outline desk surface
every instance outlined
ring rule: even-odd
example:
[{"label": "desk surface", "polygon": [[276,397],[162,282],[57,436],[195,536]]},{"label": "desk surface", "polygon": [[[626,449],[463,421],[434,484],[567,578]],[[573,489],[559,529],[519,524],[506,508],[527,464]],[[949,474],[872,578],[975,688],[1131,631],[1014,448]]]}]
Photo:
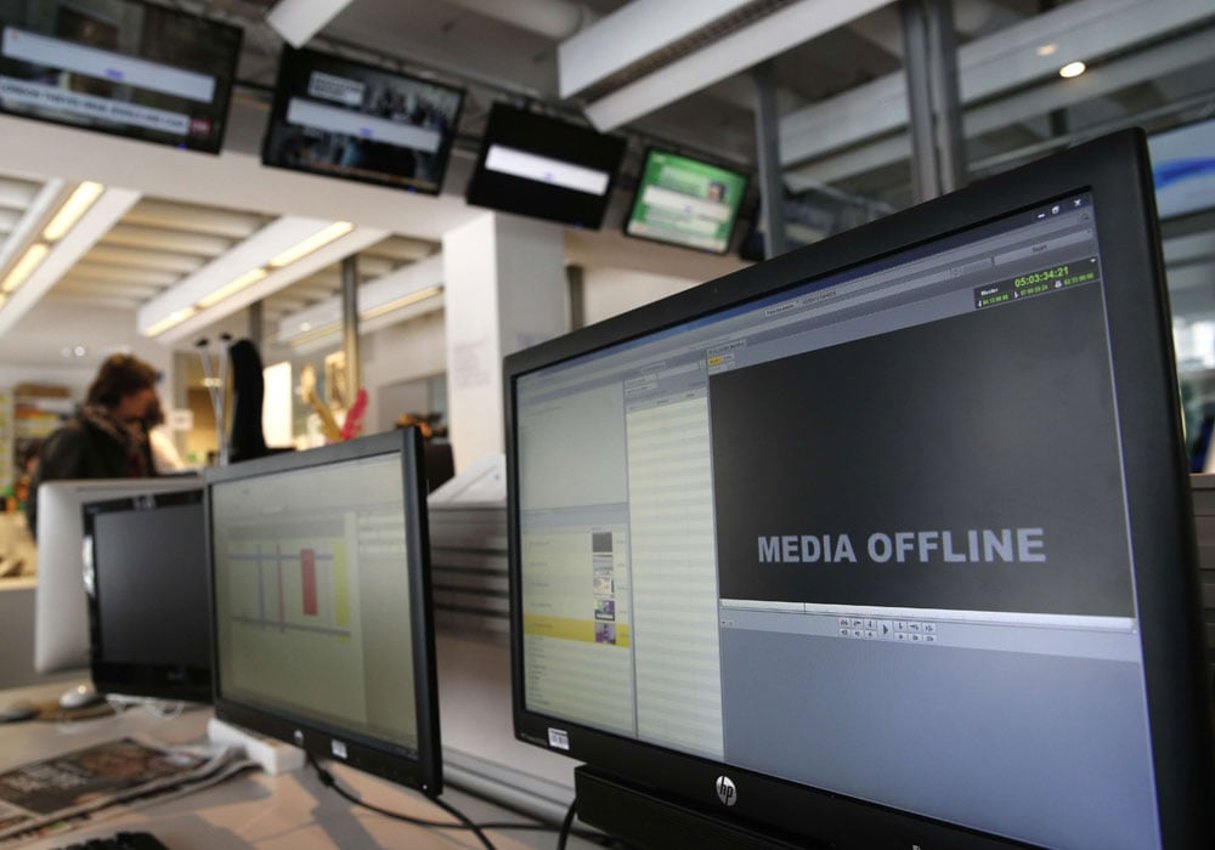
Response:
[{"label": "desk surface", "polygon": [[[122,809],[57,836],[14,842],[0,842],[0,848],[16,847],[43,850],[127,830],[150,831],[172,850],[223,848],[258,848],[262,850],[303,850],[411,847],[420,850],[453,850],[482,846],[470,832],[428,829],[396,821],[348,804],[333,791],[322,786],[311,769],[273,777],[257,772],[242,774],[211,788],[134,810]],[[209,710],[191,710],[175,718],[160,718],[138,707],[115,717],[69,723],[30,722],[0,725],[0,771],[128,735],[142,735],[170,745],[204,738]],[[390,810],[439,821],[451,818],[420,795],[340,766],[329,766],[342,785],[366,800]],[[527,822],[524,818],[449,787],[442,797],[476,822]],[[499,850],[532,850],[556,847],[555,832],[489,831],[488,836]],[[51,698],[63,689],[62,684],[0,691],[0,706],[19,698],[39,700]],[[596,845],[572,837],[567,847],[588,850]]]}]

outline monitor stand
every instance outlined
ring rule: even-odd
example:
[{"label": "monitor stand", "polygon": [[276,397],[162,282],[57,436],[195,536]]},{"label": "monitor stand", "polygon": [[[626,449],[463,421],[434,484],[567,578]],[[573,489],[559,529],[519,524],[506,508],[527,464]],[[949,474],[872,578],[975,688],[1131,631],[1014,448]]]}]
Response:
[{"label": "monitor stand", "polygon": [[811,850],[822,845],[809,845],[803,840],[793,843],[757,832],[735,823],[712,817],[685,805],[656,795],[648,790],[626,784],[586,766],[575,768],[575,786],[578,818],[585,823],[637,847],[662,848],[677,846],[695,847],[699,850]]},{"label": "monitor stand", "polygon": [[260,736],[213,717],[208,721],[207,730],[208,739],[213,743],[231,746],[239,749],[250,759],[258,764],[266,774],[274,776],[300,769],[304,765],[305,755],[302,749],[273,739]]}]

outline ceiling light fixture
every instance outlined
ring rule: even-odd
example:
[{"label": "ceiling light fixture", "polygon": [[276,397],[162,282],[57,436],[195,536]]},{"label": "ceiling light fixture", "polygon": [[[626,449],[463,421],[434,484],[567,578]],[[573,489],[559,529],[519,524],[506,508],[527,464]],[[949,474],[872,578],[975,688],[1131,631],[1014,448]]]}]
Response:
[{"label": "ceiling light fixture", "polygon": [[1057,52],[1058,48],[1057,44],[1053,43],[1046,43],[1048,44],[1043,44],[1037,47],[1036,52],[1039,57],[1048,57],[1055,54]]},{"label": "ceiling light fixture", "polygon": [[291,264],[352,231],[354,226],[351,222],[338,221],[332,224],[287,250],[272,258],[268,263],[269,267],[275,269]]},{"label": "ceiling light fixture", "polygon": [[89,180],[78,185],[66,201],[59,209],[44,230],[42,235],[45,240],[54,243],[67,234],[76,223],[102,194],[105,187],[101,184]]},{"label": "ceiling light fixture", "polygon": [[410,305],[435,296],[442,292],[442,286],[435,286],[405,296],[360,313],[360,320],[367,321],[396,311]]},{"label": "ceiling light fixture", "polygon": [[1086,71],[1087,67],[1083,61],[1073,61],[1060,68],[1059,75],[1066,79],[1078,77]]},{"label": "ceiling light fixture", "polygon": [[49,252],[49,247],[44,243],[39,242],[30,246],[22,257],[13,267],[0,286],[0,291],[7,295],[18,289],[45,258]]},{"label": "ceiling light fixture", "polygon": [[198,307],[204,309],[212,306],[263,279],[268,275],[268,271],[264,268],[259,267],[244,274],[199,299],[197,303]]},{"label": "ceiling light fixture", "polygon": [[197,309],[191,306],[174,312],[161,321],[153,325],[146,329],[145,334],[150,337],[155,337],[193,316],[197,313]]}]

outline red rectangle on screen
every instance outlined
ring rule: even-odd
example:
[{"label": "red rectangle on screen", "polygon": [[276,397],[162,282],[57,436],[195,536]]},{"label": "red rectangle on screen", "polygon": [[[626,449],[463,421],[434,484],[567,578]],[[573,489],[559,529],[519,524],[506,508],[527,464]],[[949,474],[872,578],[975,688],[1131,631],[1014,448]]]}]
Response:
[{"label": "red rectangle on screen", "polygon": [[300,560],[304,614],[310,616],[316,616],[318,612],[317,587],[316,578],[315,550],[303,548],[300,552]]}]

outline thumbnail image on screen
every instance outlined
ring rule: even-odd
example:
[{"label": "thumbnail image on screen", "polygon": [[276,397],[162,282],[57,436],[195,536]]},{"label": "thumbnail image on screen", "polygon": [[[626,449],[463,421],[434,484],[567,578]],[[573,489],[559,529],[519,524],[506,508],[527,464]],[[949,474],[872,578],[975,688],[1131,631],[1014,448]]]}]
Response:
[{"label": "thumbnail image on screen", "polygon": [[0,3],[0,111],[13,114],[211,153],[220,151],[242,37],[241,29],[135,0],[113,0],[88,4],[58,0],[5,0]]},{"label": "thumbnail image on screen", "polygon": [[418,746],[404,500],[400,455],[392,454],[215,483],[211,489],[211,529],[220,697],[388,743],[409,753]]},{"label": "thumbnail image on screen", "polygon": [[454,88],[311,51],[284,49],[270,124],[263,145],[264,164],[433,194],[441,189],[464,95]]},{"label": "thumbnail image on screen", "polygon": [[625,228],[628,235],[716,253],[727,252],[747,183],[746,175],[701,161],[658,150],[649,150],[641,178]]}]

